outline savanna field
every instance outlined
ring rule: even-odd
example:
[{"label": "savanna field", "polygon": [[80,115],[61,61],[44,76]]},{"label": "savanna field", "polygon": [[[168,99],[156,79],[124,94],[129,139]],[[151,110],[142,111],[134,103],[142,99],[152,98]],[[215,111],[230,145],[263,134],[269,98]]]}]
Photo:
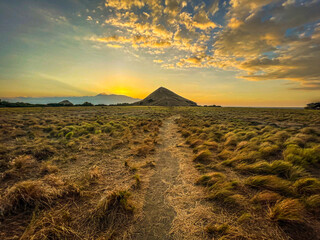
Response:
[{"label": "savanna field", "polygon": [[170,176],[162,162],[167,155],[157,154],[171,151],[178,154],[168,155],[169,163],[176,161],[174,181],[167,177],[168,187],[160,195],[164,197],[164,205],[173,209],[170,218],[168,239],[298,239],[320,239],[320,111],[292,109],[236,108],[188,107],[96,107],[1,108],[0,116],[0,239],[140,239],[138,234],[140,223],[152,226],[153,222],[141,221],[152,212],[147,207],[149,199],[148,194],[159,187],[153,176]]}]

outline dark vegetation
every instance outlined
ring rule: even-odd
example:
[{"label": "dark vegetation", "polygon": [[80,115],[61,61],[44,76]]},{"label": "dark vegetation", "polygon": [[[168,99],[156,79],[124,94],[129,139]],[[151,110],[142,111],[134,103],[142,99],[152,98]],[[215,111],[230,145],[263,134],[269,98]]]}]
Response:
[{"label": "dark vegetation", "polygon": [[320,102],[314,102],[316,103],[311,103],[307,104],[307,107],[306,105],[305,109],[316,110],[320,110]]},{"label": "dark vegetation", "polygon": [[[61,107],[84,106],[94,106],[94,104],[87,102],[82,103],[84,104],[73,104],[67,100],[57,103],[39,104],[34,104],[22,102],[16,102],[14,103],[6,101],[1,101],[0,99],[0,108],[9,107]],[[98,105],[102,106],[100,105],[104,106],[106,105],[100,104]]]},{"label": "dark vegetation", "polygon": [[319,239],[320,176],[320,113],[304,110],[268,109],[206,108],[191,108],[179,111],[182,117],[177,120],[182,136],[186,138],[186,142],[193,150],[195,154],[194,162],[196,167],[203,175],[200,179],[195,180],[196,184],[204,186],[208,194],[207,201],[213,201],[213,206],[217,212],[223,212],[223,219],[218,218],[207,226],[208,233],[215,237],[225,237],[222,239]]}]

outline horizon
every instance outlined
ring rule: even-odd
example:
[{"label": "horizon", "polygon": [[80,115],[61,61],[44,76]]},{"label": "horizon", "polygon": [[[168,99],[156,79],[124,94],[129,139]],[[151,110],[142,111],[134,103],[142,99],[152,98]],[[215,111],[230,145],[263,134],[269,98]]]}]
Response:
[{"label": "horizon", "polygon": [[34,98],[95,96],[102,93],[128,96],[134,98],[142,99],[162,85],[181,96],[196,102],[200,105],[218,105],[232,107],[304,107],[307,103],[320,101],[320,70],[318,66],[320,59],[320,0],[270,0],[266,1],[236,0],[209,0],[201,1],[167,0],[163,1],[153,0],[97,0],[37,1],[33,0],[24,2],[14,0],[0,3],[0,40],[1,44],[0,59],[0,98],[18,98],[18,96],[28,96]]}]

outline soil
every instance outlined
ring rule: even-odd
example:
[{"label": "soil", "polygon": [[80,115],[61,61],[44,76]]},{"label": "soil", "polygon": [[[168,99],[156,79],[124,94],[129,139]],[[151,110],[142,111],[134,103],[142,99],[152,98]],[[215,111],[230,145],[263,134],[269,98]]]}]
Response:
[{"label": "soil", "polygon": [[[195,229],[204,229],[198,226],[203,225],[210,219],[210,210],[208,206],[202,205],[201,200],[203,197],[203,190],[194,185],[195,174],[198,174],[191,163],[192,152],[185,144],[178,131],[178,127],[175,123],[175,119],[180,116],[173,116],[165,121],[160,132],[160,143],[156,150],[153,160],[156,164],[155,171],[149,182],[149,186],[146,193],[145,197],[142,217],[137,222],[132,235],[132,239],[146,239],[150,240],[169,239],[205,239],[205,235],[201,232],[192,231]],[[186,166],[191,166],[187,170]]]}]

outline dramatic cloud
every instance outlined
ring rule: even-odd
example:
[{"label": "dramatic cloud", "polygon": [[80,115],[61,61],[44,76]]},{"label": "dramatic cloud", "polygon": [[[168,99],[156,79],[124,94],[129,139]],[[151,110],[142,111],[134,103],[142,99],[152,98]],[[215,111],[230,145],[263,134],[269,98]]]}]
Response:
[{"label": "dramatic cloud", "polygon": [[[91,37],[90,40],[108,47],[138,50],[141,55],[149,54],[155,55],[154,62],[161,63],[164,68],[186,68],[195,67],[232,69],[239,72],[239,77],[254,81],[284,79],[301,83],[301,87],[294,89],[319,89],[320,83],[320,71],[318,66],[320,61],[320,0],[239,0],[221,1],[213,0],[205,2],[201,1],[181,0],[107,0],[101,9],[101,14],[97,17],[104,27],[108,27],[108,31]],[[165,54],[165,58],[161,59],[158,54]],[[87,17],[88,20],[98,20],[93,17]]]}]

